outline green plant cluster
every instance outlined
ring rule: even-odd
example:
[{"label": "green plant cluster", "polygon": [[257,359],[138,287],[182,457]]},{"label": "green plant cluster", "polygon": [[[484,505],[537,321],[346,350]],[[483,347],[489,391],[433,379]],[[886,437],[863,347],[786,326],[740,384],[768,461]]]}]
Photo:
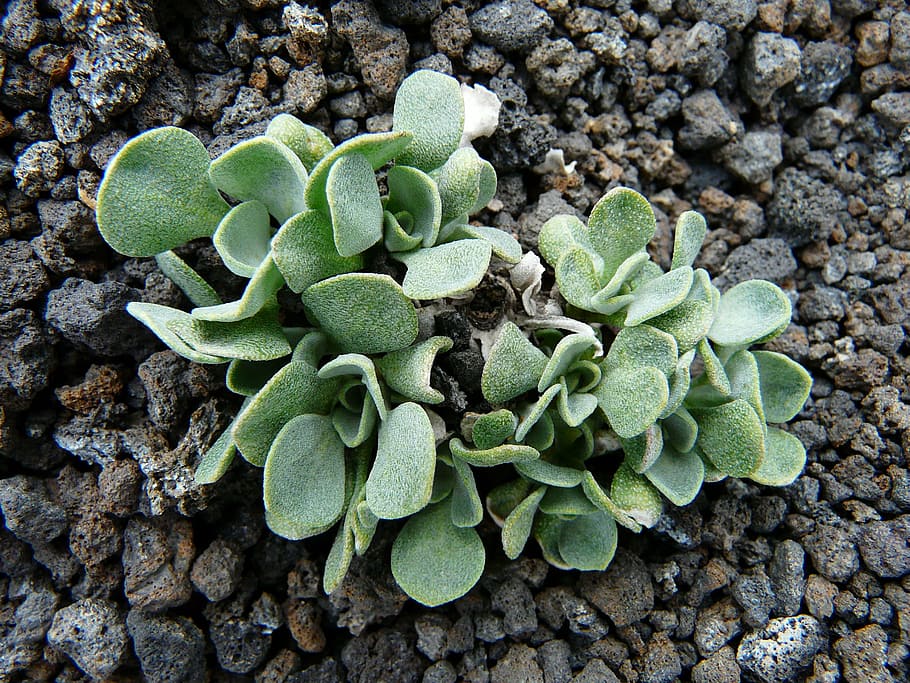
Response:
[{"label": "green plant cluster", "polygon": [[[509,265],[522,260],[519,243],[504,231],[468,222],[495,194],[496,172],[469,146],[462,146],[466,104],[456,79],[421,70],[404,80],[395,100],[392,132],[360,135],[335,147],[323,133],[286,114],[276,117],[263,135],[244,141],[212,161],[202,143],[188,132],[170,127],[148,131],[128,143],[110,163],[99,191],[97,217],[102,236],[122,254],[153,257],[196,307],[189,312],[150,303],[132,303],[127,309],[178,354],[198,363],[227,364],[226,386],[246,399],[234,420],[201,460],[195,477],[202,484],[221,478],[237,453],[263,470],[263,497],[267,524],[280,536],[297,540],[338,528],[323,575],[328,593],[341,584],[354,555],[366,552],[381,520],[406,519],[392,547],[391,568],[397,582],[413,598],[432,607],[470,591],[483,572],[486,551],[476,530],[485,508],[474,474],[481,468],[512,465],[516,480],[489,491],[485,507],[502,527],[503,549],[514,559],[532,535],[554,566],[587,570],[606,568],[616,547],[616,522],[637,531],[656,522],[665,498],[677,506],[691,502],[704,482],[737,475],[775,486],[792,482],[805,464],[805,452],[794,436],[766,424],[786,422],[802,408],[812,382],[805,370],[781,354],[747,349],[780,333],[790,321],[790,302],[773,283],[746,281],[721,296],[705,271],[691,268],[707,230],[703,218],[689,211],[678,222],[672,268],[666,274],[644,251],[656,228],[648,201],[630,189],[611,190],[594,209],[587,226],[570,216],[550,220],[540,233],[540,247],[574,316],[572,333],[546,317],[527,332],[511,321],[502,327],[483,370],[482,391],[494,411],[464,416],[458,437],[433,408],[445,399],[429,382],[435,358],[453,347],[447,336],[419,337],[416,303],[460,295],[479,285],[494,255]],[[210,238],[227,269],[248,281],[240,299],[226,303],[173,249],[195,238]],[[400,283],[387,274],[365,271],[382,251],[407,269]],[[277,293],[285,287],[302,298],[305,321],[279,309]]]}]

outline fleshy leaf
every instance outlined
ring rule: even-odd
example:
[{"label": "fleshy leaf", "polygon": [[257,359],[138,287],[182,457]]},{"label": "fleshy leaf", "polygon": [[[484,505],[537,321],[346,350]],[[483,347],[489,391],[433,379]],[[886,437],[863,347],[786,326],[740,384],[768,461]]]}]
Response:
[{"label": "fleshy leaf", "polygon": [[388,171],[387,180],[390,195],[385,209],[393,214],[406,210],[413,219],[413,226],[409,234],[421,238],[423,247],[432,247],[436,242],[442,219],[442,204],[435,181],[417,168],[406,166],[394,166]]},{"label": "fleshy leaf", "polygon": [[199,307],[190,311],[193,318],[202,321],[209,321],[223,323],[233,323],[249,319],[261,312],[275,301],[275,295],[284,284],[284,280],[270,255],[263,260],[248,283],[241,298],[237,301],[211,306]]},{"label": "fleshy leaf", "polygon": [[271,360],[287,356],[292,350],[277,319],[277,305],[266,305],[253,316],[234,322],[224,322],[200,320],[190,316],[173,320],[167,325],[195,350],[204,354],[226,358],[259,361]]},{"label": "fleshy leaf", "polygon": [[401,212],[396,215],[385,209],[383,213],[383,243],[387,252],[395,252],[410,251],[419,247],[422,243],[422,235],[413,235],[408,232],[414,230],[414,219],[408,212]]},{"label": "fleshy leaf", "polygon": [[598,400],[592,393],[570,392],[566,386],[565,378],[560,379],[563,389],[557,398],[557,409],[562,420],[570,427],[576,427],[582,424],[598,407]]},{"label": "fleshy leaf", "polygon": [[387,419],[388,415],[387,403],[376,370],[374,363],[371,359],[361,354],[350,353],[341,355],[328,362],[319,369],[318,373],[319,379],[325,379],[348,376],[353,376],[361,378],[382,420]]},{"label": "fleshy leaf", "polygon": [[475,527],[481,522],[483,514],[483,508],[472,471],[468,465],[456,457],[453,462],[456,475],[456,479],[451,501],[452,511],[452,522],[459,527]]},{"label": "fleshy leaf", "polygon": [[367,550],[378,527],[379,518],[376,517],[369,508],[366,501],[359,501],[354,508],[354,512],[351,526],[354,533],[355,547],[355,553],[362,556]]},{"label": "fleshy leaf", "polygon": [[652,208],[646,199],[640,194],[628,188],[617,187],[609,191],[592,209],[588,222],[588,237],[594,249],[604,259],[603,274],[613,274],[622,262],[634,254],[643,250],[656,231],[656,222]]},{"label": "fleshy leaf", "polygon": [[405,524],[392,546],[391,557],[391,569],[396,582],[410,597],[427,606],[434,607],[456,599],[468,592],[477,582],[482,574],[485,563],[485,550],[482,542],[475,529],[457,527],[451,522],[450,501],[443,501],[427,508],[414,516]]},{"label": "fleshy leaf", "polygon": [[293,215],[307,208],[304,199],[304,192],[307,182],[307,172],[303,164],[293,151],[276,139],[265,136],[258,136],[235,145],[210,164],[209,175],[213,184],[220,190],[240,201],[258,200],[264,204],[270,213],[279,223],[283,223]]},{"label": "fleshy leaf", "polygon": [[478,417],[473,426],[472,435],[474,444],[480,449],[488,449],[498,447],[514,434],[518,424],[518,419],[510,410],[501,409]]},{"label": "fleshy leaf", "polygon": [[494,255],[507,263],[514,264],[518,263],[522,257],[521,245],[512,235],[498,228],[465,224],[457,226],[447,237],[447,241],[452,241],[456,239],[481,239],[487,241],[490,245]]},{"label": "fleshy leaf", "polygon": [[563,390],[562,384],[557,384],[550,387],[539,396],[536,402],[521,409],[521,420],[515,434],[515,440],[518,442],[524,442],[527,436],[534,427],[545,414],[547,409],[552,402]]},{"label": "fleshy leaf", "polygon": [[203,144],[189,132],[175,127],[164,127],[145,132],[127,143],[110,162],[98,191],[97,222],[100,233],[115,250],[128,256],[151,256],[172,249],[193,239],[212,235],[223,217],[230,208],[209,180],[208,173],[210,158]]},{"label": "fleshy leaf", "polygon": [[592,305],[592,297],[601,289],[595,265],[590,253],[582,249],[575,248],[569,251],[562,256],[555,267],[555,273],[560,292],[569,303],[584,310],[590,310]]},{"label": "fleshy leaf", "polygon": [[699,355],[702,359],[704,366],[704,376],[710,386],[723,395],[729,395],[731,391],[730,381],[719,358],[717,356],[708,339],[702,339],[696,347]]},{"label": "fleshy leaf", "polygon": [[521,477],[492,488],[486,498],[486,509],[497,525],[502,526],[505,520],[512,511],[525,499],[532,489],[531,483]]},{"label": "fleshy leaf", "polygon": [[378,413],[372,400],[367,400],[362,403],[360,411],[353,411],[342,405],[337,405],[333,408],[331,417],[333,426],[344,444],[349,448],[354,448],[366,442],[374,432],[378,417]]},{"label": "fleshy leaf", "polygon": [[284,425],[296,416],[306,414],[326,414],[334,401],[338,385],[337,380],[323,380],[318,377],[316,368],[303,361],[292,361],[279,371],[239,413],[232,428],[232,436],[245,459],[257,466],[264,465],[271,443]]},{"label": "fleshy leaf", "polygon": [[378,187],[372,166],[367,158],[359,154],[348,154],[339,159],[329,171],[326,183],[326,196],[332,223],[335,247],[342,257],[351,257],[364,251],[382,239],[383,225],[383,210]]},{"label": "fleshy leaf", "polygon": [[548,412],[544,411],[524,435],[522,439],[518,439],[518,432],[516,432],[516,441],[519,441],[542,452],[551,447],[555,441],[556,433],[554,421]]},{"label": "fleshy leaf", "polygon": [[338,346],[342,351],[369,354],[388,352],[409,346],[417,338],[418,326],[417,315],[413,305],[397,283],[387,275],[360,273],[350,273],[332,277],[313,285],[304,291],[302,298],[308,314]]},{"label": "fleshy leaf", "polygon": [[194,270],[184,261],[172,251],[165,251],[155,256],[156,263],[164,274],[181,289],[188,299],[197,306],[204,306],[221,304],[221,299],[212,287]]},{"label": "fleshy leaf", "polygon": [[506,556],[510,559],[515,559],[520,555],[530,536],[534,519],[537,509],[547,490],[546,486],[539,486],[516,506],[504,520],[502,531],[502,543]]},{"label": "fleshy leaf", "polygon": [[352,527],[342,523],[339,527],[334,541],[327,556],[323,570],[323,590],[328,594],[333,593],[341,583],[347,573],[355,551],[355,542]]},{"label": "fleshy leaf", "polygon": [[591,304],[595,311],[612,314],[613,310],[600,310],[602,309],[614,309],[614,304],[610,303],[620,291],[623,285],[639,271],[649,259],[648,253],[643,251],[633,254],[621,263],[610,279],[592,298]]},{"label": "fleshy leaf", "polygon": [[683,301],[691,288],[694,275],[692,268],[688,266],[682,266],[647,282],[633,292],[635,299],[626,309],[625,326],[635,326],[673,309]]},{"label": "fleshy leaf", "polygon": [[378,169],[397,156],[403,149],[409,145],[412,138],[411,133],[401,132],[384,132],[359,135],[344,142],[333,149],[324,156],[312,171],[308,180],[305,195],[307,206],[328,215],[329,209],[326,194],[326,184],[329,172],[333,165],[345,155],[356,154],[366,157],[374,171]]},{"label": "fleshy leaf", "polygon": [[659,424],[653,424],[641,434],[630,439],[620,439],[625,456],[624,462],[638,473],[642,473],[649,469],[659,457],[663,449],[663,436]]},{"label": "fleshy leaf", "polygon": [[437,353],[451,350],[453,343],[449,337],[436,336],[407,348],[392,352],[377,360],[376,364],[389,388],[412,401],[433,404],[441,403],[444,399],[443,394],[430,386],[430,376]]},{"label": "fleshy leaf", "polygon": [[538,247],[541,254],[548,263],[555,268],[561,258],[568,252],[578,248],[593,253],[593,248],[588,240],[586,227],[575,215],[561,214],[553,217],[546,221],[541,228],[538,238]]},{"label": "fleshy leaf", "polygon": [[491,467],[509,463],[516,463],[534,460],[539,457],[539,451],[529,446],[517,444],[503,444],[491,449],[468,449],[459,438],[454,438],[449,441],[449,446],[454,457],[459,458],[471,465],[479,467]]},{"label": "fleshy leaf", "polygon": [[546,514],[575,516],[588,514],[599,509],[586,496],[580,486],[565,488],[553,487],[549,488],[540,503],[539,509]]},{"label": "fleshy leaf", "polygon": [[272,253],[275,263],[292,291],[299,293],[317,282],[336,275],[359,270],[363,264],[362,256],[342,257],[336,250],[332,225],[327,217],[317,211],[309,210],[295,215],[284,224],[272,240]]},{"label": "fleshy leaf", "polygon": [[690,368],[695,356],[695,350],[690,350],[680,355],[673,373],[670,377],[670,393],[667,405],[661,415],[661,419],[665,418],[676,411],[683,403],[688,393],[691,386],[691,379]]},{"label": "fleshy leaf", "polygon": [[698,432],[698,426],[694,418],[684,407],[680,406],[675,412],[663,419],[662,424],[665,440],[678,452],[685,453],[691,450],[695,444]]},{"label": "fleshy leaf", "polygon": [[574,568],[564,560],[559,551],[559,538],[561,533],[563,522],[562,518],[552,515],[540,514],[535,517],[532,533],[539,546],[544,559],[553,566],[566,571]]},{"label": "fleshy leaf", "polygon": [[607,567],[613,558],[616,549],[618,536],[615,522],[612,516],[602,511],[597,511],[586,515],[575,517],[564,521],[561,526],[558,545],[560,555],[567,564],[576,569],[584,571],[602,571]]},{"label": "fleshy leaf", "polygon": [[429,503],[432,504],[437,503],[446,498],[454,488],[455,482],[455,478],[454,467],[446,463],[441,457],[437,457],[436,466],[434,476],[433,489]]},{"label": "fleshy leaf", "polygon": [[268,125],[265,134],[281,142],[293,151],[303,164],[307,171],[311,171],[321,159],[333,149],[333,145],[330,139],[319,129],[304,123],[295,117],[287,114],[279,114]]},{"label": "fleshy leaf", "polygon": [[226,267],[233,273],[242,277],[250,278],[268,254],[271,234],[269,214],[265,204],[251,199],[232,208],[222,220],[212,238],[214,245]]},{"label": "fleshy leaf", "polygon": [[488,203],[495,193],[496,187],[496,174],[489,162],[482,159],[472,147],[465,147],[457,150],[438,168],[429,174],[437,184],[442,204],[443,223],[449,223],[461,216],[466,216],[479,210]]},{"label": "fleshy leaf", "polygon": [[442,165],[458,147],[464,124],[464,103],[459,82],[450,76],[427,70],[421,70],[415,72],[403,81],[397,92],[393,112],[393,131],[407,131],[413,135],[413,141],[396,159],[397,163],[416,167],[424,171],[429,171]]},{"label": "fleshy leaf", "polygon": [[806,451],[799,439],[791,434],[773,427],[768,427],[766,438],[766,451],[765,456],[757,469],[749,474],[749,478],[761,484],[773,486],[786,486],[790,484],[799,476],[806,464]]},{"label": "fleshy leaf", "polygon": [[222,477],[229,467],[236,453],[236,447],[232,440],[230,428],[227,428],[216,440],[206,452],[197,467],[194,478],[196,483],[202,485],[213,483]]},{"label": "fleshy leaf", "polygon": [[676,369],[678,355],[676,341],[671,335],[646,325],[641,325],[636,327],[622,329],[612,343],[603,366],[604,370],[617,368],[628,369],[647,367],[655,367],[669,378]]},{"label": "fleshy leaf", "polygon": [[692,502],[699,492],[704,481],[704,467],[701,459],[694,453],[679,453],[670,448],[665,448],[659,459],[643,475],[665,496],[676,506],[685,506]]},{"label": "fleshy leaf", "polygon": [[499,336],[493,346],[482,373],[481,386],[484,397],[492,404],[500,404],[536,387],[540,377],[548,361],[546,355],[531,343],[514,323],[508,321],[502,328]]},{"label": "fleshy leaf", "polygon": [[636,473],[629,467],[621,465],[614,475],[611,485],[611,497],[616,505],[635,521],[645,527],[650,528],[655,525],[663,510],[663,504],[659,492],[643,475]]},{"label": "fleshy leaf", "polygon": [[342,516],[345,499],[345,467],[344,446],[327,417],[319,415],[301,415],[289,421],[280,431],[273,442],[265,464],[263,480],[263,497],[269,521],[282,520],[282,532],[293,527],[300,532],[286,537],[294,539],[308,537],[310,529],[323,528],[333,524]]},{"label": "fleshy leaf", "polygon": [[515,462],[514,467],[522,475],[539,483],[564,488],[571,488],[580,484],[582,481],[584,470],[558,465],[539,459],[535,459],[524,462]]},{"label": "fleshy leaf", "polygon": [[692,266],[700,251],[707,232],[706,221],[702,215],[694,211],[685,211],[679,217],[676,224],[671,269],[675,269],[687,266]]},{"label": "fleshy leaf", "polygon": [[642,529],[642,525],[634,519],[614,502],[604,491],[593,475],[590,471],[585,471],[582,486],[584,492],[586,496],[596,507],[607,512],[620,524],[638,534]]},{"label": "fleshy leaf", "polygon": [[396,519],[416,513],[428,504],[432,491],[436,459],[435,440],[431,423],[423,408],[414,403],[405,403],[396,407],[380,425],[376,458],[366,483],[366,501],[373,513],[381,519]]},{"label": "fleshy leaf", "polygon": [[127,305],[127,312],[145,325],[164,343],[175,352],[187,359],[198,363],[215,364],[228,362],[229,358],[209,354],[198,351],[183,338],[175,329],[192,329],[192,318],[187,312],[161,305],[141,302],[132,302]]},{"label": "fleshy leaf", "polygon": [[778,423],[787,422],[797,415],[808,398],[812,383],[812,378],[802,366],[784,355],[767,351],[756,351],[752,353],[757,361],[760,380],[761,396],[767,422]]},{"label": "fleshy leaf", "polygon": [[587,334],[570,334],[560,340],[549,359],[538,383],[538,391],[542,392],[549,387],[558,382],[560,377],[564,376],[575,361],[590,348],[599,344],[597,338]]},{"label": "fleshy leaf", "polygon": [[738,398],[728,403],[712,407],[689,407],[690,411],[698,423],[698,434],[697,445],[716,467],[725,474],[736,477],[747,477],[760,465],[765,453],[764,425],[748,403]]},{"label": "fleshy leaf", "polygon": [[484,240],[476,239],[465,239],[428,248],[419,249],[409,252],[397,252],[392,255],[407,265],[407,271],[402,284],[403,291],[411,298],[418,300],[428,300],[451,296],[469,291],[478,285],[483,278],[489,265],[492,252],[490,244]]},{"label": "fleshy leaf", "polygon": [[759,368],[755,356],[748,351],[742,350],[733,354],[726,362],[724,366],[724,371],[730,383],[730,395],[734,398],[744,399],[755,411],[761,421],[766,422],[760,385]]},{"label": "fleshy leaf", "polygon": [[789,300],[780,288],[772,283],[762,280],[749,280],[733,287],[721,296],[716,316],[708,335],[713,342],[725,346],[743,346],[769,340],[784,330],[791,320],[791,305]]},{"label": "fleshy leaf", "polygon": [[227,388],[233,392],[245,396],[254,396],[288,361],[285,357],[269,361],[253,361],[233,360],[228,367],[225,380]]},{"label": "fleshy leaf", "polygon": [[632,438],[642,433],[657,420],[667,403],[669,396],[669,388],[666,376],[655,367],[647,366],[628,370],[615,370],[606,374],[603,381],[596,391],[598,404],[615,432],[622,438]]}]

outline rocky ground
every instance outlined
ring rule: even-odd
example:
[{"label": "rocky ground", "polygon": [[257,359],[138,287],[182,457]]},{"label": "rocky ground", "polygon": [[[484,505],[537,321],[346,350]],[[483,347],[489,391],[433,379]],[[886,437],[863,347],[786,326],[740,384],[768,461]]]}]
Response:
[{"label": "rocky ground", "polygon": [[[910,16],[902,0],[502,0],[488,4],[465,0],[346,0],[313,8],[275,0],[11,0],[2,23],[0,70],[0,502],[0,680],[303,681],[641,681],[907,681],[910,638],[910,416],[906,332],[910,325]],[[338,139],[390,127],[390,100],[404,74],[429,67],[493,89],[504,103],[498,132],[479,148],[500,172],[500,190],[484,220],[513,232],[530,248],[543,221],[558,211],[586,212],[607,187],[626,184],[651,197],[660,218],[657,253],[668,257],[670,220],[690,206],[706,214],[711,231],[700,264],[725,286],[756,276],[778,282],[794,300],[794,323],[773,346],[792,355],[816,376],[811,399],[791,429],[810,451],[805,475],[781,491],[736,481],[709,485],[692,506],[671,512],[642,537],[621,531],[618,557],[602,575],[550,570],[534,549],[520,562],[506,562],[492,525],[485,527],[489,561],[482,584],[451,606],[430,610],[405,600],[388,573],[388,541],[380,537],[334,596],[322,596],[318,583],[328,539],[286,542],[264,529],[258,471],[238,464],[220,484],[202,490],[192,482],[198,457],[237,408],[218,371],[190,364],[168,351],[123,311],[127,301],[186,303],[150,260],[122,259],[102,244],[93,222],[94,197],[103,167],[124,141],[142,129],[168,124],[188,127],[216,152],[255,133],[277,112],[292,112]],[[492,280],[483,299],[437,321],[437,327],[464,341],[471,327],[496,324],[508,299]],[[452,401],[466,403],[479,395],[469,351],[464,345],[443,364]],[[195,246],[186,254],[225,293],[239,287],[209,248]],[[563,149],[575,172],[529,171],[551,147]]]}]

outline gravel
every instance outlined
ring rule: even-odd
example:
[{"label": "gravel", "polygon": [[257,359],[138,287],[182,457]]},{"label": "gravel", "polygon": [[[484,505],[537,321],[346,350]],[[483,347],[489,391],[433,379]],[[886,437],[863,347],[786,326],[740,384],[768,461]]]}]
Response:
[{"label": "gravel", "polygon": [[128,648],[128,638],[123,616],[119,613],[116,605],[108,600],[87,598],[61,609],[56,613],[47,636],[50,644],[65,654],[84,672],[94,679],[104,679],[114,672],[126,656]]}]

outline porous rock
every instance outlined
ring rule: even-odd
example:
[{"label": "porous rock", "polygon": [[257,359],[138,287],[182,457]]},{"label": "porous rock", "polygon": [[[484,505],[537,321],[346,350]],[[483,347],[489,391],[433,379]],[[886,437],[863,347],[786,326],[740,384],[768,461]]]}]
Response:
[{"label": "porous rock", "polygon": [[86,598],[64,608],[56,613],[47,636],[49,643],[63,652],[83,671],[94,679],[105,679],[119,667],[127,652],[128,640],[125,624],[114,603],[105,599]]}]

